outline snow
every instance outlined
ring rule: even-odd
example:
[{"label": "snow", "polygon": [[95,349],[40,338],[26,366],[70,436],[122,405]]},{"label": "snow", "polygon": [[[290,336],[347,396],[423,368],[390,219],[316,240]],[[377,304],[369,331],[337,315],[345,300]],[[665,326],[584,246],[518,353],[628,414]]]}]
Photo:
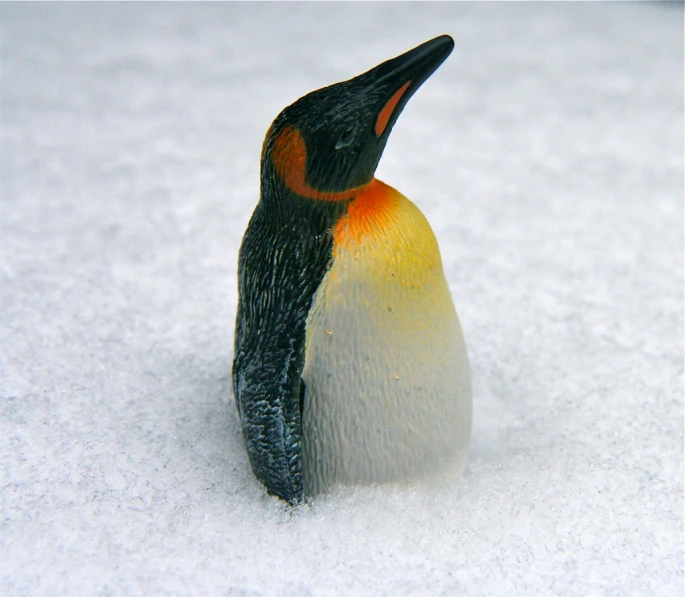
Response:
[{"label": "snow", "polygon": [[[677,3],[21,4],[0,5],[2,56],[0,251],[0,592],[4,595],[682,595],[683,584],[683,8]],[[264,493],[249,470],[230,387],[237,248],[258,195],[259,154],[264,132],[281,108],[312,89],[346,79],[443,32],[455,37],[456,51],[412,99],[395,127],[377,175],[417,202],[434,226],[468,345],[474,382],[474,433],[466,475],[425,485],[339,489],[294,511]]]}]

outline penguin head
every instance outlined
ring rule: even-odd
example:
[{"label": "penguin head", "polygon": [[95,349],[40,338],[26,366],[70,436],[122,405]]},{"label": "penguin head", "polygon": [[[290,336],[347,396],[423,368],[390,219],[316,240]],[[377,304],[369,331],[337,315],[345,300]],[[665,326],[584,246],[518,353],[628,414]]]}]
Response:
[{"label": "penguin head", "polygon": [[283,110],[271,126],[265,140],[262,156],[262,178],[269,180],[274,178],[290,192],[311,199],[333,201],[353,198],[372,180],[389,135],[399,115],[410,98],[419,87],[440,65],[452,51],[454,43],[450,36],[444,35],[433,39],[352,79],[317,90],[301,98]]}]

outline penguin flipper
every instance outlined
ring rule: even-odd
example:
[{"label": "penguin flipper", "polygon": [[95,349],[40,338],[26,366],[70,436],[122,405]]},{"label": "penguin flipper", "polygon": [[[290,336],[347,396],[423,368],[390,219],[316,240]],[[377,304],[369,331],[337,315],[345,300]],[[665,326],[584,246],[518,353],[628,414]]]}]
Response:
[{"label": "penguin flipper", "polygon": [[[322,219],[317,235],[290,229],[267,212],[260,202],[252,217],[241,246],[238,272],[239,296],[233,369],[233,385],[247,450],[254,473],[269,492],[292,504],[301,502],[304,498],[304,485],[302,475],[302,436],[301,412],[305,391],[301,378],[305,357],[306,322],[313,297],[328,268],[331,254],[330,223]],[[300,217],[299,222],[312,219]]]},{"label": "penguin flipper", "polygon": [[235,394],[247,450],[254,473],[270,494],[275,495],[291,504],[300,503],[304,497],[301,464],[300,372],[302,367],[298,362],[296,344],[291,338],[290,347],[275,346],[270,350],[250,350],[237,354],[233,370]]}]

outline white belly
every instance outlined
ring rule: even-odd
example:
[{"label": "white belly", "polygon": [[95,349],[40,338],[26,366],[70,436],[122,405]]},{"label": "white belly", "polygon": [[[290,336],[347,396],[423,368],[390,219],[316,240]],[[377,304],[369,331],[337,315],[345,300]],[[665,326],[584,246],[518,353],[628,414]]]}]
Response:
[{"label": "white belly", "polygon": [[336,484],[372,483],[411,479],[449,469],[461,469],[465,466],[471,427],[471,391],[467,354],[460,325],[445,281],[439,256],[428,264],[430,272],[419,271],[425,264],[424,255],[407,261],[406,249],[424,241],[409,237],[406,246],[390,252],[378,251],[375,242],[385,243],[386,239],[335,248],[334,263],[315,296],[308,320],[305,367],[303,374],[306,390],[303,418],[303,452],[305,491],[308,495],[319,493]]}]

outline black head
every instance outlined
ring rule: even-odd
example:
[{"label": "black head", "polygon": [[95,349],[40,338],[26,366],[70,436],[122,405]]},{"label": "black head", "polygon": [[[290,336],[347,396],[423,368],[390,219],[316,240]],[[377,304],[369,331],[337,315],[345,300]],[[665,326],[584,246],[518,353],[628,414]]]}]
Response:
[{"label": "black head", "polygon": [[431,40],[352,79],[317,90],[303,97],[284,109],[271,126],[265,140],[262,161],[263,183],[275,178],[289,190],[298,195],[315,199],[345,199],[353,197],[359,189],[371,181],[393,126],[405,105],[418,88],[440,65],[452,51],[454,43],[450,36],[444,35]]}]

